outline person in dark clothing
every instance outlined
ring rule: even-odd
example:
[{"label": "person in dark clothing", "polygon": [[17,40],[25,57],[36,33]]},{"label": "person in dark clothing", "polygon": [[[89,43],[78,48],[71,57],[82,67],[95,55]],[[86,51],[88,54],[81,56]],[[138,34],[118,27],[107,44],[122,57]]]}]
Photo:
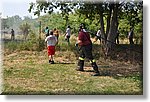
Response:
[{"label": "person in dark clothing", "polygon": [[128,35],[129,40],[130,44],[134,44],[133,39],[133,34],[134,36],[133,29],[134,28],[130,28],[130,31]]},{"label": "person in dark clothing", "polygon": [[94,58],[93,59],[92,50],[92,43],[90,39],[90,35],[88,34],[84,28],[86,28],[82,25],[80,25],[80,27],[78,37],[78,42],[77,43],[80,48],[79,55],[78,66],[76,70],[79,71],[84,71],[84,59],[85,57],[89,59],[92,66],[94,70],[95,74],[92,75],[95,76],[99,76],[100,74],[98,68],[98,67]]},{"label": "person in dark clothing", "polygon": [[11,40],[14,40],[15,38],[15,34],[13,33],[15,33],[13,29],[11,29]]},{"label": "person in dark clothing", "polygon": [[119,44],[119,30],[117,30],[116,41],[116,42],[114,43]]}]

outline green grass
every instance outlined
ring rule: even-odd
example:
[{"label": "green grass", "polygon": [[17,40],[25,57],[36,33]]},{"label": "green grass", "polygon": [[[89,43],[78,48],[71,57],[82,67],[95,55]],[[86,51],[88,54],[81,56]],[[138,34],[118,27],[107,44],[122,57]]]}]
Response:
[{"label": "green grass", "polygon": [[79,72],[75,71],[76,65],[77,64],[71,64],[59,63],[59,59],[55,62],[60,64],[54,64],[52,65],[48,64],[47,55],[46,51],[41,52],[21,51],[23,52],[18,52],[8,55],[4,57],[4,64],[3,68],[4,68],[3,72],[4,76],[4,90],[2,94],[51,94],[56,95],[54,94],[62,95],[66,94],[79,95],[83,94],[90,95],[96,94],[101,95],[128,94],[135,95],[133,94],[137,94],[139,95],[143,94],[142,89],[142,79],[140,79],[138,75],[134,75],[129,77],[119,77],[119,78],[112,76],[103,76],[93,77],[91,76],[92,72]]}]

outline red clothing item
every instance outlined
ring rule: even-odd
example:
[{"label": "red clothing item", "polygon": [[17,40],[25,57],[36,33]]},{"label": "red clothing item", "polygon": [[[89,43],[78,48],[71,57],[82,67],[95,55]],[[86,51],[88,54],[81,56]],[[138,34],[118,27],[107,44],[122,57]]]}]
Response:
[{"label": "red clothing item", "polygon": [[48,56],[56,54],[55,53],[55,46],[48,46],[47,48],[48,52]]},{"label": "red clothing item", "polygon": [[80,31],[78,36],[78,40],[82,41],[81,42],[81,43],[78,44],[81,46],[88,45],[92,43],[90,39],[90,35],[86,32]]}]

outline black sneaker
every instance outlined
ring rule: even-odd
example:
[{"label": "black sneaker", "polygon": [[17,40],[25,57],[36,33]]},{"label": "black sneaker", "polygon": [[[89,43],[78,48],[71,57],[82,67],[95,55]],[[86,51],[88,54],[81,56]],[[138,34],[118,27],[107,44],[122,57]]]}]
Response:
[{"label": "black sneaker", "polygon": [[91,76],[100,76],[100,73],[94,73],[96,74],[92,74]]},{"label": "black sneaker", "polygon": [[49,60],[49,64],[51,64],[51,62],[53,61]]},{"label": "black sneaker", "polygon": [[54,61],[51,61],[51,64],[54,64]]}]

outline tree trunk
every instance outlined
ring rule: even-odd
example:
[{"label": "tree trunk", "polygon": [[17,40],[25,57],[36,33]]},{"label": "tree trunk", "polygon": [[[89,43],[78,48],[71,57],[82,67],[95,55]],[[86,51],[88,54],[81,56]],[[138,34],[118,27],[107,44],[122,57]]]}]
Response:
[{"label": "tree trunk", "polygon": [[69,18],[68,20],[68,15],[65,16],[66,26],[68,26],[68,22]]},{"label": "tree trunk", "polygon": [[118,23],[117,25],[118,20],[117,22],[118,18],[117,20],[118,10],[118,5],[117,4],[113,4],[112,17],[109,31],[107,39],[106,48],[106,56],[110,55],[112,48],[115,43],[114,44],[117,32],[117,27]]},{"label": "tree trunk", "polygon": [[99,10],[100,20],[100,24],[101,30],[100,28],[101,32],[101,49],[103,53],[104,57],[105,55],[105,51],[106,45],[105,47],[106,43],[106,37],[104,27],[103,13],[102,5],[99,5]]},{"label": "tree trunk", "polygon": [[102,5],[100,5],[100,13],[99,11],[100,19],[100,24],[101,28],[102,38],[104,38],[104,39],[101,40],[105,40],[105,35],[104,26],[103,14]]},{"label": "tree trunk", "polygon": [[107,22],[106,31],[106,38],[107,38],[109,31],[110,27],[110,23],[112,11],[112,5],[109,6],[110,8],[107,18]]}]

